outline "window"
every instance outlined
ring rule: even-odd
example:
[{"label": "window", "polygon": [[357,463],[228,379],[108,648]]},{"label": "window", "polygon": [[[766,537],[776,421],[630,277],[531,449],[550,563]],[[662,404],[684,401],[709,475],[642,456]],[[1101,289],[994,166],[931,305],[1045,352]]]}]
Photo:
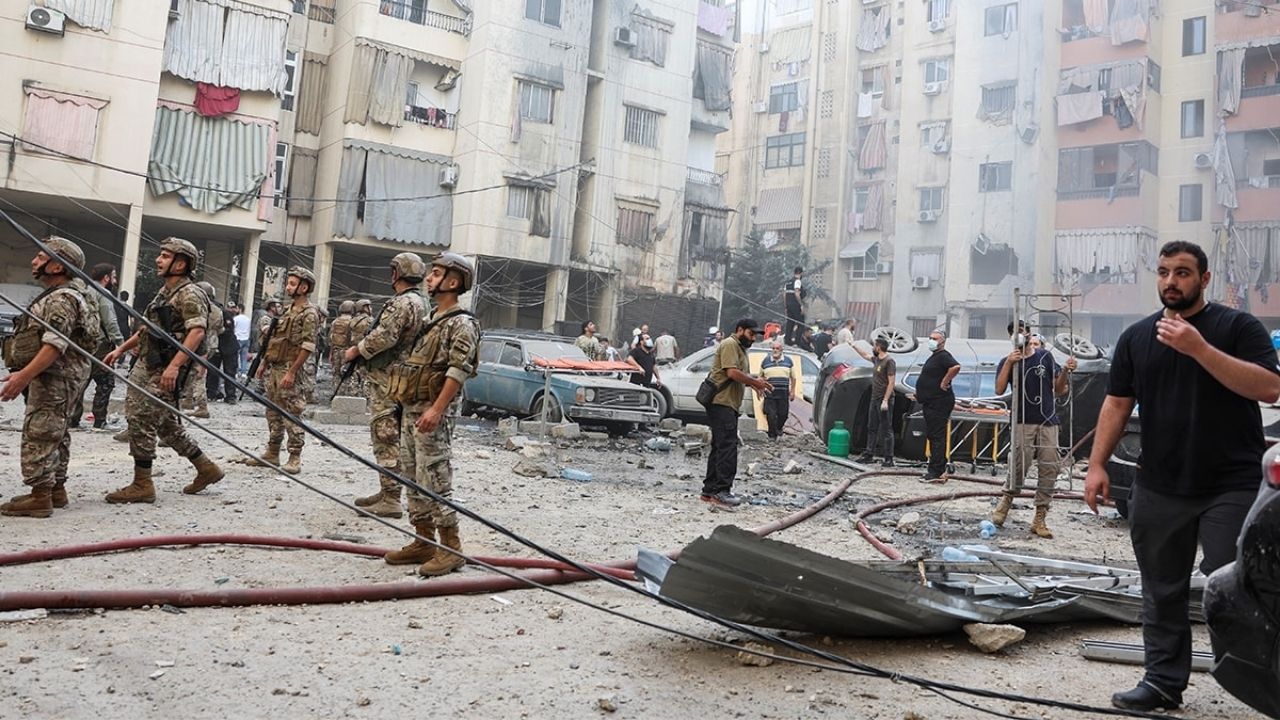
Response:
[{"label": "window", "polygon": [[765,165],[766,169],[787,167],[800,167],[804,165],[805,133],[794,133],[766,138],[766,148]]},{"label": "window", "polygon": [[618,209],[618,217],[616,229],[616,239],[619,244],[640,247],[647,247],[651,240],[651,234],[655,213],[651,210],[642,209],[632,206],[624,206],[620,205]]},{"label": "window", "polygon": [[275,197],[273,201],[274,207],[282,207],[284,204],[284,191],[287,175],[286,173],[289,150],[289,144],[277,142],[276,146],[274,162],[274,167],[273,188]]},{"label": "window", "polygon": [[1263,176],[1272,177],[1280,176],[1280,159],[1264,159],[1263,164]]},{"label": "window", "polygon": [[848,272],[847,276],[849,280],[876,280],[878,276],[877,270],[879,243],[870,246],[864,254],[849,258]]},{"label": "window", "polygon": [[294,51],[286,51],[285,58],[285,63],[286,83],[281,100],[281,108],[284,110],[293,110],[296,92],[298,59],[298,53]]},{"label": "window", "polygon": [[523,366],[523,354],[519,345],[515,343],[504,343],[500,357],[500,364],[508,366],[518,367]]},{"label": "window", "polygon": [[[926,277],[933,281],[941,280],[942,268],[942,248],[929,248],[910,251],[908,273],[911,278]],[[934,325],[927,332],[917,335],[917,337],[926,337]]]},{"label": "window", "polygon": [[924,62],[924,81],[926,84],[935,83],[941,83],[949,80],[949,71],[950,59],[935,59]]},{"label": "window", "polygon": [[298,14],[306,14],[306,0],[293,0],[293,13]]},{"label": "window", "polygon": [[772,86],[770,90],[769,113],[774,114],[796,110],[799,106],[799,83],[793,82]]},{"label": "window", "polygon": [[1181,138],[1203,137],[1204,133],[1204,100],[1195,100],[1183,102],[1181,106]]},{"label": "window", "polygon": [[1203,54],[1205,50],[1206,18],[1202,16],[1183,20],[1182,55],[1187,56]]},{"label": "window", "polygon": [[950,0],[928,0],[927,7],[927,19],[930,21],[946,19],[949,15],[950,5]]},{"label": "window", "polygon": [[944,188],[940,187],[919,188],[920,198],[920,204],[919,209],[922,211],[932,211],[941,212],[943,208],[944,192]]},{"label": "window", "polygon": [[553,123],[553,111],[554,91],[551,87],[532,82],[521,80],[519,84],[520,119],[540,123]]},{"label": "window", "polygon": [[990,121],[1006,118],[1011,114],[1014,108],[1016,97],[1016,83],[1008,83],[991,86],[983,86],[982,92],[981,117]]},{"label": "window", "polygon": [[1148,58],[1147,65],[1147,84],[1154,92],[1160,92],[1161,88],[1161,66]]},{"label": "window", "polygon": [[868,202],[870,190],[870,186],[859,186],[854,189],[855,209],[856,214],[865,212]]},{"label": "window", "polygon": [[1202,220],[1202,211],[1203,201],[1202,194],[1203,186],[1199,184],[1180,185],[1179,194],[1179,222],[1193,222]]},{"label": "window", "polygon": [[425,23],[426,15],[426,0],[380,0],[379,5],[380,14],[403,20],[408,20],[420,25]]},{"label": "window", "polygon": [[500,359],[503,343],[490,340],[481,340],[478,352],[478,361],[484,363],[497,363]]},{"label": "window", "polygon": [[631,106],[625,106],[624,142],[651,148],[658,147],[659,134],[658,130],[660,117],[658,112]]},{"label": "window", "polygon": [[986,8],[985,13],[985,36],[1002,35],[1006,37],[1017,29],[1017,3],[1010,3]]},{"label": "window", "polygon": [[335,0],[310,0],[308,14],[308,18],[315,21],[330,24],[334,24],[336,19]]},{"label": "window", "polygon": [[507,217],[523,219],[531,219],[533,213],[535,188],[529,186],[513,185],[508,185],[507,204]]},{"label": "window", "polygon": [[948,123],[945,121],[941,122],[932,122],[921,125],[921,146],[933,150],[937,151],[946,145]]},{"label": "window", "polygon": [[551,26],[560,27],[560,10],[561,0],[526,0],[525,17]]},{"label": "window", "polygon": [[878,66],[874,67],[861,69],[861,93],[870,93],[876,97],[883,95],[884,89],[884,82],[885,66]]},{"label": "window", "polygon": [[997,162],[980,164],[979,183],[979,192],[989,192],[1007,190],[1011,189],[1012,162]]}]

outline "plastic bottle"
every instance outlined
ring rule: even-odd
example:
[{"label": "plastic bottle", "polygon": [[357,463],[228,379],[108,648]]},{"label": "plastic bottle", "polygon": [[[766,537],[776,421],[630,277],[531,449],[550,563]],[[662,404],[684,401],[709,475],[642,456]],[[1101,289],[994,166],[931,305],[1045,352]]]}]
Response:
[{"label": "plastic bottle", "polygon": [[593,479],[591,474],[585,471],[566,467],[561,470],[561,477],[568,480],[582,482],[589,482]]},{"label": "plastic bottle", "polygon": [[654,437],[648,439],[645,443],[645,445],[648,449],[658,451],[670,451],[672,446],[670,439],[665,437]]},{"label": "plastic bottle", "polygon": [[979,525],[979,534],[981,538],[988,539],[994,537],[998,532],[998,528],[989,520],[983,519]]},{"label": "plastic bottle", "polygon": [[980,560],[977,556],[970,554],[951,546],[947,546],[942,549],[941,556],[942,560],[950,562],[976,562]]},{"label": "plastic bottle", "polygon": [[836,420],[832,429],[828,433],[827,444],[827,451],[830,456],[843,458],[849,456],[850,438],[849,430],[845,429],[843,421]]}]

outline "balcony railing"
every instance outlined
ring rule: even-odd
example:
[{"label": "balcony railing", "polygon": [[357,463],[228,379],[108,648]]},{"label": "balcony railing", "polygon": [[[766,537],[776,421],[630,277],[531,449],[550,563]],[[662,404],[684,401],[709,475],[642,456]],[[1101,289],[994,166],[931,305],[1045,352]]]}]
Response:
[{"label": "balcony railing", "polygon": [[722,183],[722,177],[715,172],[689,167],[687,177],[688,181],[704,185],[719,187]]},{"label": "balcony railing", "polygon": [[1108,187],[1084,190],[1066,191],[1058,190],[1057,195],[1059,200],[1106,199],[1110,199],[1122,197],[1135,197],[1139,195],[1140,189],[1137,185],[1132,186]]},{"label": "balcony railing", "polygon": [[315,21],[330,24],[334,24],[336,19],[336,12],[334,0],[310,0],[310,5],[308,9],[308,19]]},{"label": "balcony railing", "polygon": [[1280,84],[1271,84],[1242,88],[1241,93],[1241,98],[1260,97],[1274,95],[1280,95]]},{"label": "balcony railing", "polygon": [[404,119],[417,124],[451,130],[455,128],[456,115],[439,108],[431,108],[406,105]]},{"label": "balcony railing", "polygon": [[430,27],[467,36],[470,31],[470,20],[466,18],[459,18],[427,9],[425,0],[380,0],[379,12],[384,15]]}]

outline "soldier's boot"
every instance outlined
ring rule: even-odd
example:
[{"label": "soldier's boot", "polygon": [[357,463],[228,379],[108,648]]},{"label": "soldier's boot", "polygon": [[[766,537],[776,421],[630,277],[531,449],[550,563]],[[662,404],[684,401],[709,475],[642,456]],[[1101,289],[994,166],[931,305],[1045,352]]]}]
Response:
[{"label": "soldier's boot", "polygon": [[203,419],[209,419],[211,416],[209,412],[207,403],[196,408],[192,414],[193,417]]},{"label": "soldier's boot", "polygon": [[127,426],[112,437],[114,441],[127,443],[130,442],[130,428]]},{"label": "soldier's boot", "polygon": [[382,477],[383,488],[378,501],[363,508],[376,516],[391,518],[400,518],[403,514],[401,499],[402,492],[400,486],[393,481]]},{"label": "soldier's boot", "polygon": [[454,554],[440,549],[435,553],[435,557],[421,565],[418,570],[419,576],[430,577],[444,575],[455,571],[465,565],[465,560],[460,554],[462,550],[457,526],[439,528],[440,541],[443,546],[456,552]]},{"label": "soldier's boot", "polygon": [[992,513],[991,518],[992,523],[999,527],[1003,527],[1013,503],[1013,496],[1006,493],[1001,496],[1000,501]]},{"label": "soldier's boot", "polygon": [[387,482],[394,482],[380,475],[379,480],[380,486],[378,491],[371,495],[359,497],[354,500],[354,504],[359,507],[369,507],[381,501],[387,489]]},{"label": "soldier's boot", "polygon": [[265,467],[268,463],[278,465],[280,461],[280,442],[269,442],[265,451],[261,456],[262,459],[252,458],[247,459],[244,464],[255,467]]},{"label": "soldier's boot", "polygon": [[294,451],[290,450],[288,462],[281,466],[284,471],[293,474],[298,474],[301,470],[301,455],[300,451]]},{"label": "soldier's boot", "polygon": [[54,508],[63,508],[67,506],[69,502],[67,493],[65,487],[65,481],[56,482],[51,492],[52,504]]},{"label": "soldier's boot", "polygon": [[198,473],[192,482],[183,488],[183,494],[196,494],[223,479],[225,473],[217,464],[202,452],[190,460]]},{"label": "soldier's boot", "polygon": [[129,485],[106,495],[106,502],[113,504],[132,503],[153,503],[155,499],[155,492],[152,480],[152,468],[134,465],[134,481]]},{"label": "soldier's boot", "polygon": [[0,505],[0,514],[7,516],[42,518],[49,518],[53,513],[52,492],[50,488],[32,488],[31,492],[27,495],[17,497],[10,501]]},{"label": "soldier's boot", "polygon": [[1038,506],[1035,511],[1035,515],[1031,527],[1031,531],[1040,538],[1051,539],[1055,536],[1047,526],[1045,522],[1048,510],[1048,506]]},{"label": "soldier's boot", "polygon": [[[434,545],[415,538],[414,540],[400,549],[389,552],[384,556],[385,563],[393,565],[423,564],[434,559],[438,553],[437,549]],[[414,524],[415,532],[423,538],[434,541],[436,529],[431,521]]]}]

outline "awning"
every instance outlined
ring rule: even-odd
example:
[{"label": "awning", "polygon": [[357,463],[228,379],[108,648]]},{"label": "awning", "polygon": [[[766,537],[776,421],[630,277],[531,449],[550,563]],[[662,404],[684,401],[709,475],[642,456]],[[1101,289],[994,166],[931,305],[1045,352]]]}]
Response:
[{"label": "awning", "polygon": [[870,240],[860,240],[847,243],[839,252],[838,257],[841,259],[847,259],[863,257],[876,243],[876,241]]},{"label": "awning", "polygon": [[438,66],[457,70],[461,69],[460,62],[434,54],[411,49],[387,43],[378,42],[364,37],[355,37],[356,46],[366,46],[409,57],[415,60]]},{"label": "awning", "polygon": [[802,205],[803,189],[799,186],[794,187],[767,189],[761,191],[754,218],[755,227],[762,230],[777,229],[800,228],[802,220]]},{"label": "awning", "polygon": [[777,31],[770,37],[768,43],[768,53],[770,62],[774,64],[786,64],[805,61],[810,58],[812,29],[810,24],[799,26]]}]

